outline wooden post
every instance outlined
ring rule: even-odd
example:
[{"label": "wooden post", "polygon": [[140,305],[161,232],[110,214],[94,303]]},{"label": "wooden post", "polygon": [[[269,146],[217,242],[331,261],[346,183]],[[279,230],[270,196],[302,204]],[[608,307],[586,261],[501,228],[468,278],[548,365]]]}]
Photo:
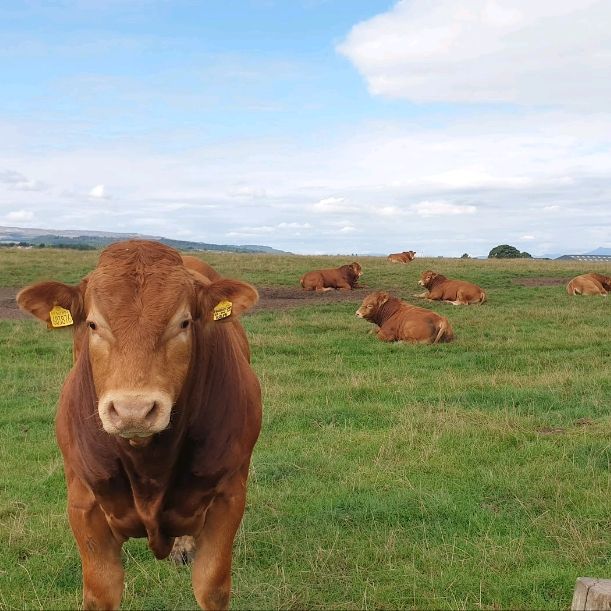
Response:
[{"label": "wooden post", "polygon": [[597,579],[586,577],[581,577],[577,579],[571,609],[571,611],[604,611],[611,610],[611,579]]}]

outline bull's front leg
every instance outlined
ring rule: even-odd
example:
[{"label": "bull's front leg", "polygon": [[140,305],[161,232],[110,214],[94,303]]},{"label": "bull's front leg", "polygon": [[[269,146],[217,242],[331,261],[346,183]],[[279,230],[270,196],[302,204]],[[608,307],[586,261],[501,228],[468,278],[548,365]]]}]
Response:
[{"label": "bull's front leg", "polygon": [[228,607],[231,590],[231,574],[233,542],[244,513],[248,465],[235,475],[227,487],[216,497],[207,511],[203,528],[196,538],[196,547],[193,565],[193,590],[198,603],[204,609],[224,609]]},{"label": "bull's front leg", "polygon": [[68,515],[70,524],[78,546],[82,565],[83,587],[83,608],[87,610],[110,609],[119,609],[124,585],[124,571],[121,558],[121,549],[123,541],[116,538],[109,526],[105,515],[92,493],[78,478],[71,473],[67,473],[68,487]]}]

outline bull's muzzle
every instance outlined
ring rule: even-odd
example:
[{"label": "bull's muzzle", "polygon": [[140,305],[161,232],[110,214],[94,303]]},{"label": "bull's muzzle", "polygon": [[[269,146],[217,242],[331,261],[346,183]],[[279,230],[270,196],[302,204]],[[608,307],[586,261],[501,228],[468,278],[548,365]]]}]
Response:
[{"label": "bull's muzzle", "polygon": [[98,405],[98,412],[104,429],[107,433],[127,438],[147,437],[163,430],[169,425],[172,401],[169,395],[162,391],[108,391],[100,399]]}]

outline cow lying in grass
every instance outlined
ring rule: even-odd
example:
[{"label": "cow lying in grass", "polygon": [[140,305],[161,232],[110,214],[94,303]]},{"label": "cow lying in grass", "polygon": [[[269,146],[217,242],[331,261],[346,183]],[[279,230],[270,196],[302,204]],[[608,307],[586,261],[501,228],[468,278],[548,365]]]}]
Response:
[{"label": "cow lying in grass", "polygon": [[335,289],[344,290],[350,290],[358,287],[357,283],[362,273],[361,265],[356,261],[348,265],[344,265],[338,268],[319,270],[308,272],[301,277],[300,282],[304,290],[313,290],[321,292]]},{"label": "cow lying in grass", "polygon": [[388,342],[399,341],[430,344],[451,341],[454,337],[452,327],[447,319],[432,311],[406,303],[384,291],[370,293],[363,301],[362,304],[356,312],[356,316],[378,325],[377,336],[380,340]]},{"label": "cow lying in grass", "polygon": [[457,305],[480,304],[486,300],[486,294],[479,286],[463,280],[451,280],[443,275],[430,270],[422,273],[421,277],[418,284],[425,287],[428,291],[414,296],[418,297],[433,300],[445,301]]},{"label": "cow lying in grass", "polygon": [[607,296],[608,292],[611,291],[611,277],[594,272],[581,275],[574,278],[567,284],[566,288],[568,295],[598,295]]},{"label": "cow lying in grass", "polygon": [[392,253],[388,255],[387,260],[393,263],[401,263],[405,264],[411,262],[415,257],[415,251],[404,251],[400,253]]}]

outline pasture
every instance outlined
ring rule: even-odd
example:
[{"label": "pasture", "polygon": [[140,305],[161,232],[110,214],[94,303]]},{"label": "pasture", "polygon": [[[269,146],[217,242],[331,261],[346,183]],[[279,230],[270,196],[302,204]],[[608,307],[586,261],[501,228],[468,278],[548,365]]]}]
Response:
[{"label": "pasture", "polygon": [[[434,346],[388,345],[367,334],[373,326],[353,314],[367,290],[303,297],[297,282],[305,271],[352,262],[353,257],[308,257],[206,253],[201,256],[225,275],[254,283],[266,297],[261,307],[243,318],[264,393],[264,424],[253,460],[247,511],[235,545],[232,609],[517,609],[556,609],[569,607],[575,579],[583,575],[611,577],[611,372],[611,300],[598,297],[568,297],[563,286],[572,276],[589,271],[610,272],[603,266],[560,261],[416,259],[408,265],[392,265],[383,258],[359,257],[364,273],[360,282],[372,290],[382,289],[447,316],[456,332],[456,342]],[[79,607],[81,594],[79,557],[66,518],[62,463],[53,435],[53,421],[60,385],[71,364],[70,331],[49,331],[32,319],[0,320],[0,609],[62,609]],[[131,540],[124,548],[126,570],[125,609],[194,608],[189,569],[154,560],[144,540]],[[1,249],[0,287],[17,288],[46,277],[75,283],[95,265],[96,252]],[[425,268],[477,283],[487,291],[488,302],[481,306],[459,307],[413,299],[420,273]]]}]

